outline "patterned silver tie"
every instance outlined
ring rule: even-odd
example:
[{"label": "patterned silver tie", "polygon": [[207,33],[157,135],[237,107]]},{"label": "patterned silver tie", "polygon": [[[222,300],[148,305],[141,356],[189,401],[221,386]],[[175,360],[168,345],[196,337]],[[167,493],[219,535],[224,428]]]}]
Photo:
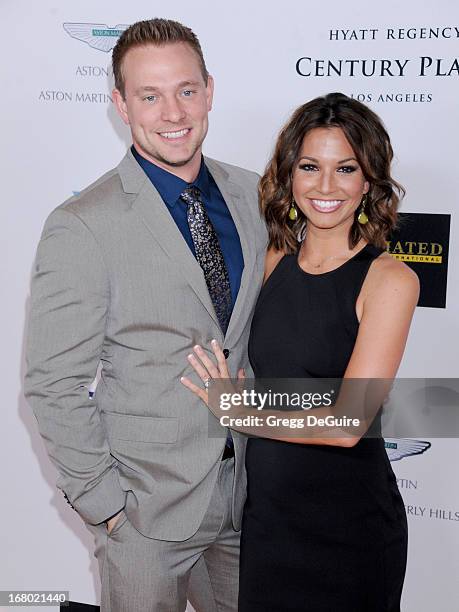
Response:
[{"label": "patterned silver tie", "polygon": [[231,313],[232,301],[229,277],[216,232],[208,216],[201,198],[199,189],[195,187],[189,187],[179,196],[187,205],[187,218],[195,250],[196,258],[202,269],[213,305],[222,330],[226,333]]}]

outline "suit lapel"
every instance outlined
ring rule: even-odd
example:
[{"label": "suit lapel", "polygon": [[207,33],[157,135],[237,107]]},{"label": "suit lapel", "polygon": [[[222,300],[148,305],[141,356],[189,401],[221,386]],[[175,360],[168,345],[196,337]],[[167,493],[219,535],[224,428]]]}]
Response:
[{"label": "suit lapel", "polygon": [[135,194],[131,207],[140,215],[144,223],[155,239],[169,258],[178,265],[179,270],[190,285],[216,324],[219,325],[202,270],[189,248],[181,233],[160,196],[129,150],[119,165],[118,169],[125,192]]},{"label": "suit lapel", "polygon": [[241,280],[241,284],[225,338],[225,342],[230,344],[233,339],[237,340],[238,335],[245,325],[249,311],[246,307],[246,300],[250,287],[250,282],[253,272],[256,255],[253,240],[251,236],[251,227],[248,221],[249,216],[247,209],[248,205],[243,192],[239,185],[231,180],[227,172],[218,163],[211,159],[205,158],[206,164],[221,192],[231,214],[240,238],[244,261],[244,267]]},{"label": "suit lapel", "polygon": [[[179,269],[198,297],[218,327],[218,320],[211,300],[202,270],[189,248],[181,233],[160,196],[129,150],[117,168],[125,193],[133,195],[132,207],[141,217],[146,226],[168,257],[177,264]],[[244,267],[239,291],[226,334],[226,342],[230,343],[233,338],[237,340],[238,335],[245,325],[249,309],[246,309],[246,300],[250,287],[250,281],[255,263],[255,251],[250,232],[252,227],[247,223],[247,203],[243,191],[237,183],[233,182],[221,165],[209,158],[205,158],[205,162],[223,196],[234,221],[240,238],[244,261]]]}]

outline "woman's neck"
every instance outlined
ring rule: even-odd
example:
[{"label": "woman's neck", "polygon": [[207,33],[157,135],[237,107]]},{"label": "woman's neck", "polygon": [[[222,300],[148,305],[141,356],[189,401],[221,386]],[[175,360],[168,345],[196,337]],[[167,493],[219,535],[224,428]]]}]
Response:
[{"label": "woman's neck", "polygon": [[350,255],[361,249],[365,243],[362,239],[352,248],[349,247],[349,228],[338,228],[324,229],[311,226],[306,227],[305,237],[301,249],[302,255],[307,259],[313,258],[315,259],[326,258],[332,256],[343,256]]}]

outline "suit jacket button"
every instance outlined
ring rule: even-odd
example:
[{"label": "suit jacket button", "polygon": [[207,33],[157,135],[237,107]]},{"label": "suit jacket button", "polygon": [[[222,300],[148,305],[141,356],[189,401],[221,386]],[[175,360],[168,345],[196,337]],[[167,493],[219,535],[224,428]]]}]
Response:
[{"label": "suit jacket button", "polygon": [[230,353],[231,352],[227,349],[223,349],[223,353],[225,358],[227,359]]}]

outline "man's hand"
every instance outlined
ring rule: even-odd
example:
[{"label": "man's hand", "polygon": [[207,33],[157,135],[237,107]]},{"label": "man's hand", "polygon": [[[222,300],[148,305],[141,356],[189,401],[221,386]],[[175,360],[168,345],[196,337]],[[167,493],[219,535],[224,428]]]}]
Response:
[{"label": "man's hand", "polygon": [[107,521],[105,521],[106,526],[107,530],[107,532],[109,535],[116,524],[122,512],[122,509],[119,513],[112,517]]}]

